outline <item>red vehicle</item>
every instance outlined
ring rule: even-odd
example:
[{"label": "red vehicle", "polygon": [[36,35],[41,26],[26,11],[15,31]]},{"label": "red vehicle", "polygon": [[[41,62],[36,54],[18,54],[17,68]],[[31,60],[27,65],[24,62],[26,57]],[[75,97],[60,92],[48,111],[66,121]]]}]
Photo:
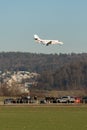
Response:
[{"label": "red vehicle", "polygon": [[75,103],[81,103],[82,102],[80,97],[75,97]]}]

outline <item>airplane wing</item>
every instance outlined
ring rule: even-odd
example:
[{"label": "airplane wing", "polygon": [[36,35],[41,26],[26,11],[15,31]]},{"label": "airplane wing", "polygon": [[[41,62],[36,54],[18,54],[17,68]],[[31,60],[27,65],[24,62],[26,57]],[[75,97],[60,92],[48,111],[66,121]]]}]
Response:
[{"label": "airplane wing", "polygon": [[53,43],[51,42],[53,41],[50,41],[45,45],[47,46]]}]

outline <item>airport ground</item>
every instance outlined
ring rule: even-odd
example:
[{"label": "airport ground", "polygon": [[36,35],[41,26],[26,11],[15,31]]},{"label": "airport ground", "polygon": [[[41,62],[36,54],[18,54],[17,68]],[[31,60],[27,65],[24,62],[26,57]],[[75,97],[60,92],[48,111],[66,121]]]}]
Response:
[{"label": "airport ground", "polygon": [[25,105],[21,104],[23,105],[1,105],[0,108],[0,130],[25,130],[29,129],[34,130],[87,130],[87,105],[85,104],[76,104],[72,106],[72,104],[64,104],[58,105],[54,104],[46,105],[48,104],[38,105]]}]

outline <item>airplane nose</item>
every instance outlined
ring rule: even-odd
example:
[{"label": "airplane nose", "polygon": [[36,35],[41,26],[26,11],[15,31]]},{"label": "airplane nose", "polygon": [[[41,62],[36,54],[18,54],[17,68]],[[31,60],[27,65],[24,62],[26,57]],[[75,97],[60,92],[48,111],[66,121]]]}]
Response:
[{"label": "airplane nose", "polygon": [[61,44],[64,44],[62,41]]}]

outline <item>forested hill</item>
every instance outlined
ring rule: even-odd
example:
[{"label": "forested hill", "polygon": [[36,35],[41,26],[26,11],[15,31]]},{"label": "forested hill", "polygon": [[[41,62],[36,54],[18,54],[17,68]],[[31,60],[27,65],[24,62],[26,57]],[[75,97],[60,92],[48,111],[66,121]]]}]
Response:
[{"label": "forested hill", "polygon": [[16,70],[15,71],[21,70],[25,71],[23,70],[34,72],[42,73],[44,71],[49,71],[53,72],[60,68],[60,67],[65,66],[69,64],[75,63],[75,65],[79,67],[80,63],[85,64],[83,65],[87,64],[87,53],[77,54],[72,53],[72,54],[44,54],[27,53],[17,52],[4,52],[0,53],[0,69],[1,71],[8,70],[12,71]]},{"label": "forested hill", "polygon": [[3,52],[1,53],[0,54],[0,71],[7,71],[5,70],[14,71],[25,71],[36,72],[40,74],[40,76],[38,79],[38,84],[36,88],[39,89],[54,90],[52,89],[63,90],[69,90],[71,89],[73,90],[82,89],[80,90],[85,89],[86,91],[87,87],[87,53],[77,54],[71,53],[73,54],[39,54],[31,53],[13,52],[6,52],[8,53]]}]

